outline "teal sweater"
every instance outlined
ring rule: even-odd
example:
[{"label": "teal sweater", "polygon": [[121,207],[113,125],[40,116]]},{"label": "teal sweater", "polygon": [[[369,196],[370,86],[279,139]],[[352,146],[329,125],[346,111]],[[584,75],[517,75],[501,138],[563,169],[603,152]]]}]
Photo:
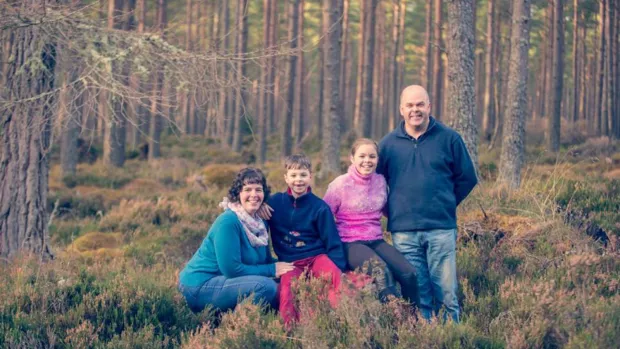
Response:
[{"label": "teal sweater", "polygon": [[211,278],[222,275],[229,278],[251,275],[259,275],[269,277],[275,277],[275,261],[270,254],[269,246],[259,247],[253,247],[250,243],[240,221],[234,212],[227,210],[215,220],[199,248],[180,273],[180,283],[186,286],[193,287],[201,286]]}]

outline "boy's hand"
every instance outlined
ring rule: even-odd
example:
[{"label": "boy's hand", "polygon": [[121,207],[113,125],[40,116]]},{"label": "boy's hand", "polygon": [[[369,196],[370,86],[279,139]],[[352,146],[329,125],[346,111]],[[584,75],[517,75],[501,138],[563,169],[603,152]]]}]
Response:
[{"label": "boy's hand", "polygon": [[273,210],[268,204],[264,203],[262,203],[262,204],[257,211],[257,213],[256,213],[258,217],[264,220],[268,220],[271,218]]},{"label": "boy's hand", "polygon": [[285,262],[276,262],[275,264],[276,268],[276,272],[275,274],[276,278],[277,278],[285,274],[290,271],[294,270],[295,266],[291,263]]}]

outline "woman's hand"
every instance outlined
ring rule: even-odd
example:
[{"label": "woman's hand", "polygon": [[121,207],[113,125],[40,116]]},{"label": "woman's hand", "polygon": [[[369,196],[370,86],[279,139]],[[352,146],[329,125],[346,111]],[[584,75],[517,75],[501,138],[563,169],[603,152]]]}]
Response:
[{"label": "woman's hand", "polygon": [[285,262],[277,262],[275,263],[276,269],[275,277],[279,277],[285,274],[290,271],[294,270],[295,266],[291,263]]},{"label": "woman's hand", "polygon": [[256,214],[258,217],[264,220],[269,220],[271,217],[274,210],[267,204],[266,203],[262,203],[262,204],[257,211]]}]

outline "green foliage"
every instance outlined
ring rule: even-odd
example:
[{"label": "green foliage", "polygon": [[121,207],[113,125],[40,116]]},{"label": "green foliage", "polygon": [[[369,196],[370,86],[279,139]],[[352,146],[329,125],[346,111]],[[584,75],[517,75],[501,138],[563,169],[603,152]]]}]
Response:
[{"label": "green foliage", "polygon": [[99,265],[76,267],[74,260],[56,261],[63,266],[40,265],[34,260],[23,260],[24,265],[12,265],[0,277],[2,294],[11,296],[0,299],[0,346],[9,347],[20,344],[36,344],[35,347],[138,347],[149,348],[154,347],[171,348],[177,346],[186,331],[194,330],[211,317],[207,312],[195,316],[187,307],[169,278],[159,278],[157,273],[173,271],[159,269],[143,270],[123,263],[111,264],[103,272]]}]

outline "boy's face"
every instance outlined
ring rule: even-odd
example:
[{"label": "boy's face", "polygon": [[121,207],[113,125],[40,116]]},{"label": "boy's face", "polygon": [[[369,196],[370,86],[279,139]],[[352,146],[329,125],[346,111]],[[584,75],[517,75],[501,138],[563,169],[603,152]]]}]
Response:
[{"label": "boy's face", "polygon": [[307,169],[289,169],[284,176],[285,181],[290,189],[294,197],[296,198],[306,193],[311,183],[312,176],[310,171]]}]

